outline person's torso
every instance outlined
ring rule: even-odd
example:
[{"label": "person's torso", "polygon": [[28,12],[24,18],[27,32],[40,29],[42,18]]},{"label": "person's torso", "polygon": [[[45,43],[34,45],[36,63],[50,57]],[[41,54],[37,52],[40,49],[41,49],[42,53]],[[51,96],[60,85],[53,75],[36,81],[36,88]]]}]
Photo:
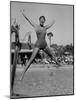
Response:
[{"label": "person's torso", "polygon": [[35,29],[37,35],[37,39],[40,40],[45,40],[46,32],[46,28],[45,27],[37,26]]}]

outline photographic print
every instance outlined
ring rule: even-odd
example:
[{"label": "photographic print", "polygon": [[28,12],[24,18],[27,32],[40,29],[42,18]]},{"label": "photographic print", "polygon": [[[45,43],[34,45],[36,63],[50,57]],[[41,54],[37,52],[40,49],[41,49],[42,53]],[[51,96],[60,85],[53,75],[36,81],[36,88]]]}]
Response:
[{"label": "photographic print", "polygon": [[71,95],[75,94],[74,93],[74,37],[74,5],[59,4],[43,3],[22,2],[15,1],[11,1],[10,4],[10,57],[10,98],[21,98],[40,97],[60,96]]}]

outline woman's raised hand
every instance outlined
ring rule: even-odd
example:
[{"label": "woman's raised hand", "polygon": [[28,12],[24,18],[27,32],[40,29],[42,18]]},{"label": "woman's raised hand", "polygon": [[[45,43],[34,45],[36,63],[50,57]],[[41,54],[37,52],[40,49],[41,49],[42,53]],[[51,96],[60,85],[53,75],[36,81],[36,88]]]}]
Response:
[{"label": "woman's raised hand", "polygon": [[21,9],[20,12],[23,13],[26,11],[23,9]]}]

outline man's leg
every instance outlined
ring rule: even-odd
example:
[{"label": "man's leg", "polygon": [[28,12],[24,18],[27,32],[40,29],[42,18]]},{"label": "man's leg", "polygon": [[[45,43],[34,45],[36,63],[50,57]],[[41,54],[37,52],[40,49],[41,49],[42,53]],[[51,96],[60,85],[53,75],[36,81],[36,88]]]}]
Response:
[{"label": "man's leg", "polygon": [[39,48],[35,48],[30,59],[26,65],[26,67],[25,67],[21,77],[20,80],[22,80],[26,71],[27,71],[30,66],[32,62],[36,56],[39,50]]},{"label": "man's leg", "polygon": [[55,61],[58,66],[60,66],[59,62],[56,60],[53,52],[54,51],[50,50],[52,49],[47,46],[44,50],[48,55],[50,57]]},{"label": "man's leg", "polygon": [[15,77],[16,71],[16,67],[18,54],[18,50],[19,50],[17,46],[16,46],[14,55],[13,64],[11,75],[11,97],[13,94],[13,89]]}]

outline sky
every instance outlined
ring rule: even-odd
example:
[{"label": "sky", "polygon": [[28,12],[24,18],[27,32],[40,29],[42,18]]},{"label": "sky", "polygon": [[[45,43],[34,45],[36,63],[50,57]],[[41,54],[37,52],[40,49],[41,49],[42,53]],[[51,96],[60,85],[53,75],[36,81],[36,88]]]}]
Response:
[{"label": "sky", "polygon": [[[19,33],[20,37],[20,41],[22,40],[27,32],[31,31],[31,33],[32,43],[36,43],[35,42],[37,38],[36,39],[36,34],[34,29],[22,15],[20,11],[20,10],[24,9],[25,11],[25,15],[37,24],[39,24],[39,18],[40,16],[44,16],[46,17],[46,21],[45,25],[49,24],[53,18],[54,20],[55,18],[55,23],[51,28],[47,30],[47,34],[48,32],[52,32],[52,34],[53,32],[52,43],[55,43],[59,45],[64,45],[68,44],[73,43],[73,6],[69,5],[70,6],[64,5],[45,4],[31,3],[25,3],[15,2],[11,2],[11,25],[16,17],[16,19],[18,24],[20,24],[20,31]],[[15,40],[14,37],[14,33],[11,38],[13,42]],[[48,41],[48,37],[46,36],[47,43],[49,43]],[[24,42],[28,41],[27,40],[27,37],[26,40]]]}]

